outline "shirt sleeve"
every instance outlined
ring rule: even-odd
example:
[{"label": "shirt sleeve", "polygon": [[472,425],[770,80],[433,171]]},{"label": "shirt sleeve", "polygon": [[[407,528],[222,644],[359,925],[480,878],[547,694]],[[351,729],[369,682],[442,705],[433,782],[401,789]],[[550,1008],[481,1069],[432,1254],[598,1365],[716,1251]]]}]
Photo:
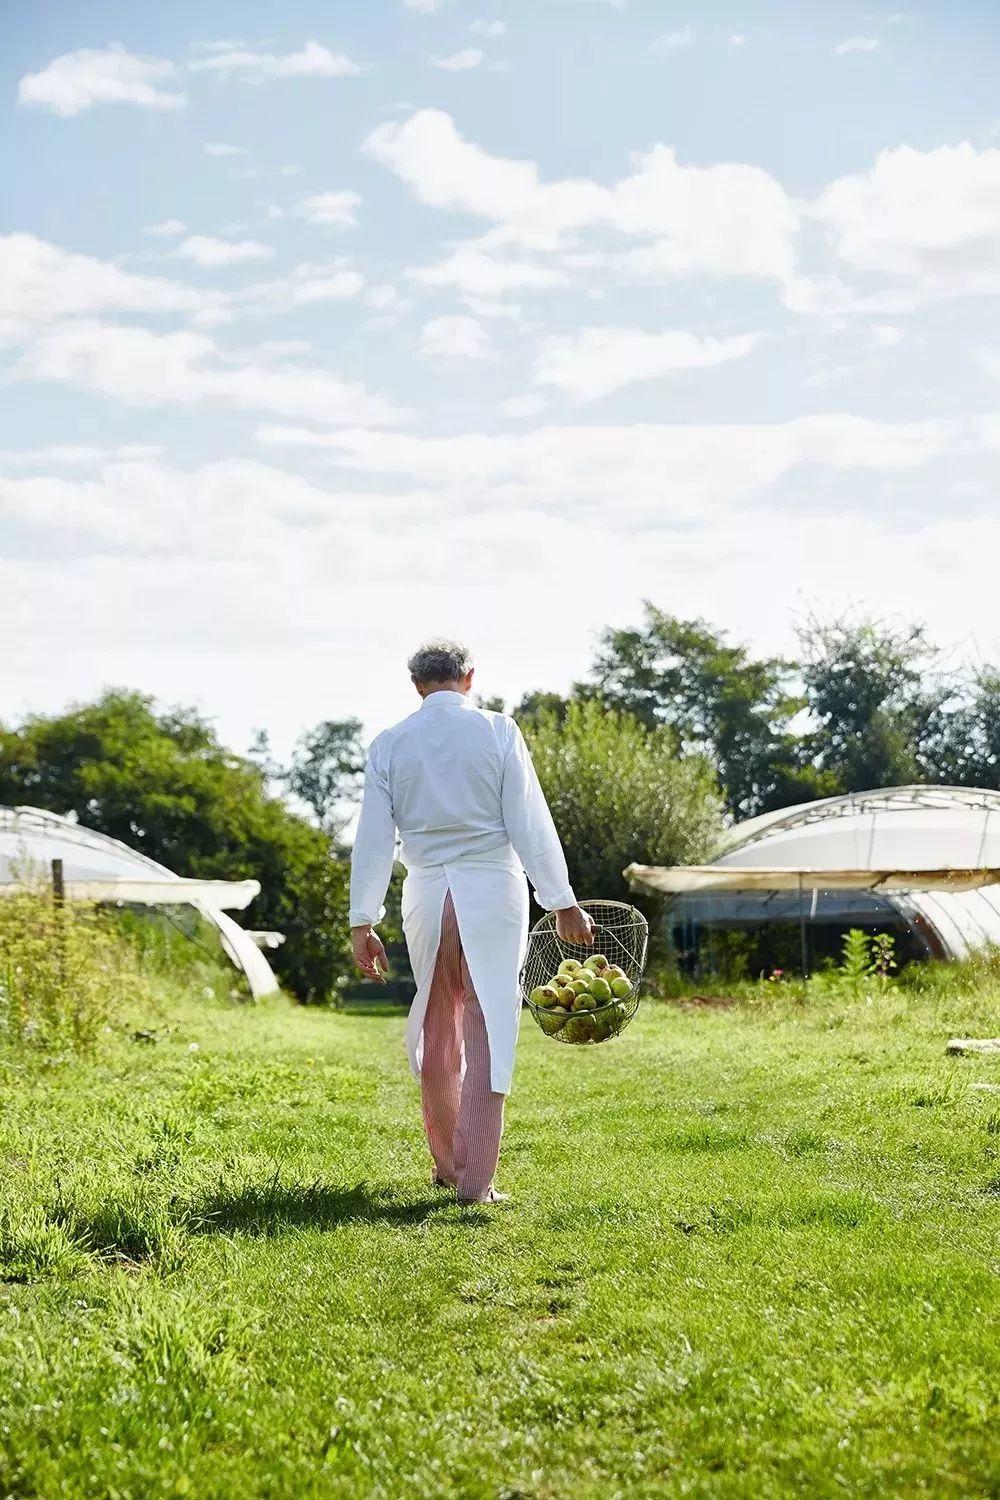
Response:
[{"label": "shirt sleeve", "polygon": [[531,882],[539,905],[548,910],[564,909],[577,903],[570,883],[566,860],[546,801],[522,733],[516,723],[511,722],[512,732],[505,757],[502,785],[502,806],[504,822],[511,842]]},{"label": "shirt sleeve", "polygon": [[352,927],[380,921],[385,913],[384,902],[393,868],[395,845],[395,827],[388,779],[380,766],[377,743],[371,747],[366,765],[363,798],[351,859],[350,912],[349,922]]}]

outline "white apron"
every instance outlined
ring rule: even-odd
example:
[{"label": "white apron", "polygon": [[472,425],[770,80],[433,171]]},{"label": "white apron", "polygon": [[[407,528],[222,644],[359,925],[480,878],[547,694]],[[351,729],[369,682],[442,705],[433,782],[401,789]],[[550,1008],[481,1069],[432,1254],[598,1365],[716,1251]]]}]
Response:
[{"label": "white apron", "polygon": [[402,922],[417,990],[408,1018],[406,1038],[412,1072],[419,1078],[423,1051],[423,1026],[439,948],[443,909],[450,888],[462,946],[485,1021],[490,1050],[492,1091],[509,1094],[521,1011],[519,975],[526,948],[528,928],[528,887],[520,861],[509,846],[483,854],[464,856],[446,864],[410,867],[402,891]]}]

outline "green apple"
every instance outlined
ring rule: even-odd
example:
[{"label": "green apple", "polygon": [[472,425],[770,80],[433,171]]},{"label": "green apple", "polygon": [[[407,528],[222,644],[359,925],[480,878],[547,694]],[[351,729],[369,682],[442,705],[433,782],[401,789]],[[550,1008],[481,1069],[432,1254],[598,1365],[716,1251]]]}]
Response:
[{"label": "green apple", "polygon": [[569,958],[562,961],[557,972],[561,975],[572,976],[581,968],[581,964],[575,959]]},{"label": "green apple", "polygon": [[546,985],[537,988],[531,992],[530,998],[533,1004],[546,1008],[558,1004],[560,997],[560,992],[554,985]]},{"label": "green apple", "polygon": [[601,1041],[607,1039],[617,1032],[618,1021],[609,1007],[594,1016],[594,1022],[593,1041]]},{"label": "green apple", "polygon": [[590,986],[589,976],[588,978],[577,978],[572,981],[570,987],[571,991],[576,995],[589,992]]},{"label": "green apple", "polygon": [[584,963],[583,967],[598,975],[602,975],[610,965],[606,956],[602,954],[595,954],[587,958]]},{"label": "green apple", "polygon": [[576,1043],[586,1042],[591,1039],[594,1033],[595,1024],[593,1016],[585,1012],[573,1014],[565,1024],[563,1031],[566,1040]]},{"label": "green apple", "polygon": [[547,1035],[554,1035],[563,1028],[570,1015],[569,1011],[559,1005],[546,1009],[539,1019],[541,1027]]},{"label": "green apple", "polygon": [[589,988],[575,995],[573,1005],[574,1012],[585,1010],[592,1010],[596,1007],[597,1001],[595,997]]},{"label": "green apple", "polygon": [[604,972],[603,976],[610,984],[615,979],[627,977],[624,970],[619,965],[610,965],[608,969]]},{"label": "green apple", "polygon": [[597,976],[592,981],[590,985],[590,994],[596,1003],[600,1004],[604,1004],[612,999],[612,988],[603,977]]},{"label": "green apple", "polygon": [[620,978],[615,978],[612,982],[610,987],[612,995],[617,999],[621,1000],[625,999],[631,995],[633,991],[633,987],[630,981],[626,976],[622,975]]}]

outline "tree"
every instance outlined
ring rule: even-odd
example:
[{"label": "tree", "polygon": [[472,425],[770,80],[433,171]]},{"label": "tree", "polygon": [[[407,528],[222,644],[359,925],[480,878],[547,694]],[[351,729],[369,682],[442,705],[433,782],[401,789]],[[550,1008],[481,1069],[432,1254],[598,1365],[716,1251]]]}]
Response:
[{"label": "tree", "polygon": [[552,712],[544,712],[524,725],[525,736],[566,852],[572,882],[580,897],[635,900],[621,872],[631,862],[662,864],[697,862],[709,852],[721,828],[720,803],[711,769],[702,756],[679,757],[675,734],[661,727],[650,728],[631,716],[593,701],[571,702],[562,721]]},{"label": "tree", "polygon": [[920,759],[928,780],[940,784],[996,789],[1000,788],[1000,672],[988,664],[973,671],[958,688],[956,704],[949,713],[942,715],[938,733],[927,737],[920,748]]},{"label": "tree", "polygon": [[744,819],[766,810],[823,794],[823,788],[799,758],[791,721],[804,705],[801,696],[790,690],[795,664],[776,658],[754,658],[745,646],[734,645],[702,620],[683,621],[662,612],[647,601],[642,628],[605,630],[591,672],[592,681],[575,686],[575,697],[596,693],[604,703],[630,713],[646,725],[664,725],[674,730],[682,754],[703,754],[716,770],[731,815]]},{"label": "tree", "polygon": [[359,796],[365,761],[361,722],[355,718],[336,721],[323,721],[302,735],[296,743],[290,767],[282,775],[289,790],[310,808],[320,826],[332,837],[339,835],[348,822]]},{"label": "tree", "polygon": [[252,907],[254,926],[284,931],[287,941],[275,954],[275,966],[284,983],[302,1000],[326,1000],[349,970],[347,864],[332,858],[328,837],[268,792],[261,767],[221,746],[209,722],[190,709],[156,710],[152,699],[138,693],[111,690],[91,705],[75,706],[53,717],[32,716],[17,728],[0,726],[0,804],[29,804],[60,813],[74,812],[82,823],[124,841],[182,875],[225,879],[258,878],[262,888]]},{"label": "tree", "polygon": [[953,690],[940,684],[935,674],[941,657],[920,626],[893,627],[881,621],[864,618],[823,623],[811,620],[798,632],[804,653],[802,673],[809,710],[815,727],[803,737],[803,753],[835,793],[841,793],[927,781],[928,761],[949,742],[946,707]]},{"label": "tree", "polygon": [[513,711],[513,716],[524,731],[528,724],[536,722],[544,714],[553,714],[561,721],[566,715],[570,699],[557,693],[541,690],[534,690],[523,695],[520,701]]}]

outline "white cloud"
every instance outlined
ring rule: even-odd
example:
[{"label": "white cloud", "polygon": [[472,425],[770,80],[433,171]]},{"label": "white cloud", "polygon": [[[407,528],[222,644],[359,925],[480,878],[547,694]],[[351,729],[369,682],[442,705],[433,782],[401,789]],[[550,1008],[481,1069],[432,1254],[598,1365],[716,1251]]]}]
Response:
[{"label": "white cloud", "polygon": [[[661,144],[633,157],[633,172],[609,188],[585,178],[543,183],[535,162],[493,156],[460,136],[450,115],[438,110],[420,110],[404,122],[389,122],[377,128],[364,143],[365,152],[395,173],[422,203],[475,215],[497,226],[473,253],[514,245],[549,251],[571,243],[584,229],[607,229],[648,242],[623,258],[622,269],[639,277],[664,278],[692,274],[788,279],[794,272],[798,213],[780,184],[761,168],[735,163],[690,168],[679,163],[673,149]],[[490,296],[490,288],[478,286],[469,289]]]},{"label": "white cloud", "polygon": [[203,152],[210,157],[224,158],[244,156],[248,154],[246,148],[222,142],[208,142],[203,145]]},{"label": "white cloud", "polygon": [[756,425],[685,425],[555,426],[502,435],[471,433],[452,438],[428,438],[399,433],[352,431],[324,432],[267,425],[258,434],[263,446],[311,449],[337,456],[340,465],[371,475],[394,476],[414,485],[452,489],[470,506],[537,509],[606,523],[608,495],[616,496],[616,517],[638,526],[660,527],[672,519],[690,522],[740,504],[801,465],[822,466],[832,470],[887,472],[912,470],[949,451],[956,440],[950,425],[937,422],[890,424],[838,413]]},{"label": "white cloud", "polygon": [[540,414],[545,408],[547,404],[546,398],[540,395],[525,394],[505,399],[500,404],[500,409],[503,415],[513,419],[530,419]]},{"label": "white cloud", "polygon": [[[984,370],[995,379],[1000,379],[1000,352],[989,349],[985,349],[980,352],[979,362]],[[987,419],[992,423],[994,418]]]},{"label": "white cloud", "polygon": [[370,287],[366,294],[366,302],[372,307],[381,311],[394,307],[400,299],[395,287],[387,283],[381,283]]},{"label": "white cloud", "polygon": [[197,313],[215,304],[216,296],[163,278],[133,275],[110,263],[74,253],[25,233],[0,236],[0,340],[12,341],[28,334],[31,330],[68,317],[89,316],[112,310],[143,313],[178,312]]},{"label": "white cloud", "polygon": [[[299,264],[281,278],[252,284],[226,293],[214,289],[203,291],[166,279],[132,275],[109,263],[82,256],[27,235],[0,237],[0,341],[25,342],[41,328],[67,320],[113,312],[146,314],[185,313],[201,325],[227,321],[240,314],[281,313],[306,304],[352,299],[362,291],[365,278],[345,261]],[[223,250],[211,250],[206,261],[203,245],[196,248],[203,264],[222,264],[232,246],[222,241]]]},{"label": "white cloud", "polygon": [[340,190],[320,193],[303,199],[294,210],[296,215],[313,224],[337,228],[351,228],[357,225],[356,209],[362,202],[360,194],[350,190]]},{"label": "white cloud", "polygon": [[191,43],[190,51],[197,53],[226,52],[248,47],[250,45],[245,38],[236,37],[225,38],[195,42]]},{"label": "white cloud", "polygon": [[586,328],[572,335],[549,337],[540,348],[534,379],[535,384],[555,386],[579,402],[605,397],[630,384],[662,378],[679,372],[711,367],[749,355],[757,339],[750,334],[727,338],[700,338],[686,331],[668,330],[653,334],[635,328]]},{"label": "white cloud", "polygon": [[866,36],[854,36],[839,43],[834,49],[837,55],[844,55],[873,52],[880,46],[879,39]]},{"label": "white cloud", "polygon": [[[57,711],[67,700],[86,701],[108,681],[137,683],[164,702],[194,703],[217,721],[226,743],[243,747],[260,718],[260,682],[267,682],[267,722],[280,753],[316,715],[316,682],[324,682],[324,714],[362,716],[370,735],[412,710],[416,703],[402,663],[412,648],[415,619],[470,641],[481,687],[514,701],[530,686],[564,690],[586,673],[601,626],[638,623],[644,596],[687,618],[705,613],[709,598],[713,623],[763,652],[786,655],[792,648],[790,607],[798,596],[837,614],[851,601],[868,601],[881,613],[926,619],[938,639],[976,630],[988,654],[997,639],[993,584],[1000,526],[993,518],[920,521],[911,515],[859,507],[850,517],[817,518],[763,501],[702,526],[608,527],[606,516],[494,507],[471,510],[458,490],[443,499],[418,489],[356,490],[307,481],[267,464],[229,461],[190,469],[151,465],[100,477],[98,484],[68,489],[39,484],[32,493],[0,487],[0,509],[10,505],[44,538],[53,531],[67,538],[66,516],[91,529],[78,535],[87,549],[67,568],[63,546],[53,558],[0,559],[0,630],[17,633],[18,650],[4,666],[7,713]],[[549,598],[554,576],[615,579],[614,589],[580,589],[547,638],[540,667],[537,611],[511,609],[512,596]],[[342,672],[357,649],[357,620],[367,620],[364,674]],[[356,523],[364,512],[378,525],[378,546]],[[336,579],[336,609],[331,611],[331,579]]]},{"label": "white cloud", "polygon": [[404,8],[421,14],[432,14],[442,9],[448,0],[403,0]]},{"label": "white cloud", "polygon": [[479,48],[466,48],[444,56],[436,56],[431,59],[432,66],[441,70],[453,72],[462,72],[471,70],[480,66],[484,60],[484,53]]},{"label": "white cloud", "polygon": [[230,241],[211,236],[195,235],[185,239],[174,253],[178,256],[192,261],[203,267],[214,268],[251,261],[272,258],[274,254],[273,248],[252,240]]},{"label": "white cloud", "polygon": [[906,145],[880,152],[870,170],[836,179],[820,195],[809,211],[827,229],[839,260],[856,271],[891,277],[909,287],[918,299],[1000,293],[1000,148],[977,149],[968,142],[921,151]]},{"label": "white cloud", "polygon": [[651,44],[651,51],[658,55],[669,55],[676,51],[694,45],[696,38],[694,29],[689,23],[681,28],[658,38]]},{"label": "white cloud", "polygon": [[653,242],[624,255],[622,265],[638,278],[669,278],[680,274],[787,280],[795,270],[798,213],[782,186],[762,168],[738,163],[719,163],[704,167],[687,167],[678,162],[674,149],[659,144],[636,157],[634,174],[615,185],[612,224],[621,232]]},{"label": "white cloud", "polygon": [[[817,426],[552,429],[486,450],[487,478],[475,444],[452,457],[418,448],[414,478],[397,450],[385,484],[333,474],[310,480],[276,466],[279,444],[259,462],[225,460],[187,469],[156,462],[108,463],[98,475],[37,474],[0,480],[0,513],[13,515],[44,544],[57,534],[61,545],[52,555],[0,559],[0,630],[19,639],[3,679],[10,712],[55,710],[69,699],[86,700],[108,681],[140,684],[166,702],[192,702],[216,718],[228,743],[241,747],[259,718],[261,681],[267,681],[268,724],[281,747],[316,717],[316,681],[330,689],[325,714],[360,714],[371,733],[411,710],[415,702],[403,667],[417,619],[471,641],[482,687],[515,701],[530,686],[564,689],[585,673],[601,626],[638,622],[645,597],[688,618],[711,608],[713,623],[771,654],[792,647],[790,607],[802,598],[833,614],[853,600],[927,623],[945,639],[977,629],[988,653],[997,637],[993,586],[1000,522],[992,518],[920,520],[919,511],[898,503],[914,469],[947,442],[947,435],[832,417]],[[822,463],[846,441],[846,513],[817,517],[806,502],[815,475],[768,495],[768,475],[790,473],[788,465]],[[553,576],[614,578],[615,588],[582,590],[546,639],[544,670],[538,674],[537,612],[511,610],[511,597],[545,597]],[[339,670],[356,648],[357,620],[370,618],[373,590],[381,603],[366,636],[364,677]],[[356,463],[382,444],[378,434],[353,434],[348,450]],[[623,501],[621,522],[608,526],[607,494]],[[419,477],[432,465],[446,477],[430,488]],[[339,449],[316,445],[316,459],[327,466]]]},{"label": "white cloud", "polygon": [[489,336],[482,324],[472,317],[456,315],[444,316],[427,321],[421,330],[419,350],[422,357],[430,360],[444,362],[457,362],[491,358],[493,351]]},{"label": "white cloud", "polygon": [[[979,419],[977,425],[977,430],[980,441],[988,448],[995,451],[1000,451],[1000,414],[990,414]],[[986,356],[985,366],[990,374],[1000,379],[1000,357],[994,356]]]},{"label": "white cloud", "polygon": [[872,340],[876,347],[885,349],[894,347],[900,343],[904,336],[903,332],[899,327],[883,324],[881,325],[872,325],[870,329]]},{"label": "white cloud", "polygon": [[734,47],[740,47],[746,44],[747,40],[746,34],[734,33],[729,36],[729,44]]},{"label": "white cloud", "polygon": [[420,201],[438,208],[459,209],[499,222],[528,207],[540,188],[536,164],[493,156],[459,136],[451,116],[441,110],[417,110],[405,123],[386,122],[369,135],[363,147],[367,154],[399,176]]},{"label": "white cloud", "polygon": [[[252,556],[256,548],[282,550],[290,535],[305,526],[312,537],[316,528],[336,521],[335,496],[300,478],[254,461],[222,460],[185,473],[152,458],[108,459],[93,478],[79,479],[48,476],[0,480],[0,506],[23,524],[44,530],[56,525],[63,532],[139,556],[148,552],[184,556],[199,554],[223,562]],[[143,505],[135,505],[135,495],[142,494]]]},{"label": "white cloud", "polygon": [[169,60],[129,53],[121,44],[113,43],[105,49],[83,49],[58,56],[39,72],[26,74],[19,80],[18,103],[43,107],[62,117],[72,117],[98,104],[121,103],[159,110],[175,110],[186,105],[186,97],[177,85],[177,68]]},{"label": "white cloud", "polygon": [[243,48],[214,52],[210,55],[193,59],[188,64],[189,70],[214,73],[221,79],[235,77],[249,83],[260,83],[266,80],[309,77],[341,77],[357,75],[362,69],[345,54],[335,53],[316,41],[308,41],[300,51],[281,55]]},{"label": "white cloud", "polygon": [[270,281],[249,285],[230,295],[227,306],[235,312],[264,313],[272,314],[289,311],[295,308],[320,302],[351,300],[359,295],[365,284],[364,277],[343,260],[325,264],[302,263],[286,276]]},{"label": "white cloud", "polygon": [[499,39],[506,35],[508,29],[506,23],[500,20],[476,19],[468,26],[471,33],[487,39]]},{"label": "white cloud", "polygon": [[481,319],[501,319],[509,322],[522,323],[524,310],[520,304],[466,294],[462,294],[461,299],[464,306]]},{"label": "white cloud", "polygon": [[186,232],[186,225],[178,219],[169,219],[159,223],[142,227],[143,235],[158,237],[176,237]]},{"label": "white cloud", "polygon": [[113,448],[84,445],[58,444],[42,448],[15,450],[0,450],[0,465],[22,468],[71,467],[88,467],[110,463],[154,460],[162,456],[164,449],[157,445],[123,445]]},{"label": "white cloud", "polygon": [[470,244],[459,247],[442,261],[430,266],[413,268],[407,272],[408,279],[427,286],[453,288],[464,294],[489,298],[502,296],[511,291],[541,290],[569,284],[569,278],[565,272],[534,262],[507,257],[497,257]]},{"label": "white cloud", "polygon": [[38,336],[13,369],[13,378],[64,382],[139,407],[216,404],[279,413],[325,423],[394,422],[401,414],[387,399],[371,394],[360,382],[350,382],[321,368],[283,366],[276,370],[249,358],[237,364],[202,333],[184,332],[163,334],[140,328],[81,321],[63,324]]}]

